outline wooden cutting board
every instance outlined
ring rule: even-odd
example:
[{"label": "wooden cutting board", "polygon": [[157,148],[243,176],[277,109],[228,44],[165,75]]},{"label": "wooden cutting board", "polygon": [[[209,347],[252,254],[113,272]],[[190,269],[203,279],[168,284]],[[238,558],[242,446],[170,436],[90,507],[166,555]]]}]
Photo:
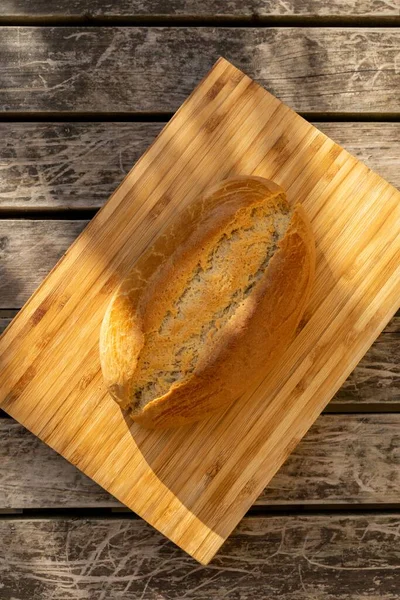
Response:
[{"label": "wooden cutting board", "polygon": [[[14,320],[0,340],[0,402],[3,409],[199,561],[207,564],[398,308],[400,295],[400,193],[224,59],[220,59],[116,190],[111,199],[87,227]],[[264,383],[234,404],[226,413],[187,428],[151,433],[125,420],[103,385],[99,364],[98,346],[100,322],[115,288],[139,256],[176,213],[216,181],[235,174],[255,174],[274,179],[286,189],[291,202],[302,201],[312,221],[317,247],[317,276],[311,300],[299,334],[273,373],[266,372]]]}]

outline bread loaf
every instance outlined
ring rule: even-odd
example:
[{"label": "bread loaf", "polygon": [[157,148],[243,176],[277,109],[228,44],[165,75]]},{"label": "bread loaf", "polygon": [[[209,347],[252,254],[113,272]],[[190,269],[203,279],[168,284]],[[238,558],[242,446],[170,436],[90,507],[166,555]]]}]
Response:
[{"label": "bread loaf", "polygon": [[290,208],[284,190],[273,182],[257,177],[237,177],[223,181],[183,211],[147,251],[143,253],[112,299],[103,320],[100,337],[100,355],[103,375],[110,394],[138,423],[151,428],[173,427],[194,421],[225,408],[269,373],[293,338],[307,303],[315,271],[315,253],[313,237],[309,222],[301,205]]}]

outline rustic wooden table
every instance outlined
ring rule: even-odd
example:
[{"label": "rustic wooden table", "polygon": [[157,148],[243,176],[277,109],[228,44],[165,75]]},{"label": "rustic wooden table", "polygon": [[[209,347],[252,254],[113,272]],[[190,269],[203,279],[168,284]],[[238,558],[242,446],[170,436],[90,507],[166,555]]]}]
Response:
[{"label": "rustic wooden table", "polygon": [[[0,324],[3,329],[174,112],[219,55],[225,56],[396,186],[400,187],[400,16],[400,0],[248,0],[173,0],[119,0],[114,3],[104,0],[15,0],[0,4],[0,212]],[[400,598],[400,317],[398,313],[209,567],[201,567],[8,417],[0,413],[0,600],[135,599],[267,599],[300,600]]]}]

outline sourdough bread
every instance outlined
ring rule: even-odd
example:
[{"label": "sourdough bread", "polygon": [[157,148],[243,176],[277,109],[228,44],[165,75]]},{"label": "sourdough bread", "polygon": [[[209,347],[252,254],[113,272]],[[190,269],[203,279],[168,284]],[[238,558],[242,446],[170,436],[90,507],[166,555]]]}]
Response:
[{"label": "sourdough bread", "polygon": [[222,182],[187,208],[139,259],[112,299],[102,323],[100,338],[100,353],[103,375],[110,394],[137,422],[152,428],[172,427],[198,420],[225,408],[268,374],[293,338],[307,303],[314,275],[315,253],[311,226],[300,204],[290,209],[284,190],[273,182],[258,177],[236,177]]}]

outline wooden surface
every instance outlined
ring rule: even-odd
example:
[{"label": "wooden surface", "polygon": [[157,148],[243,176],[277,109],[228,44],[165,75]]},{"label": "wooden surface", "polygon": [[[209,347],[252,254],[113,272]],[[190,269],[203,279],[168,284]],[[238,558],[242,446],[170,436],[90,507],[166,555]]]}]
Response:
[{"label": "wooden surface", "polygon": [[[131,173],[7,330],[0,343],[2,407],[203,564],[208,562],[371,344],[398,307],[400,240],[400,193],[224,60],[220,60]],[[190,202],[207,186],[231,173],[253,173],[276,179],[288,191],[290,201],[301,201],[312,220],[317,246],[317,277],[303,329],[283,357],[278,371],[268,375],[261,386],[220,416],[182,430],[150,433],[133,424],[130,428],[104,389],[98,363],[98,331],[104,311],[115,288],[142,250],[178,209]]]},{"label": "wooden surface", "polygon": [[107,0],[93,0],[89,3],[85,0],[34,0],[14,0],[10,2],[4,2],[0,7],[0,17],[7,17],[82,17],[86,18],[103,16],[114,17],[130,17],[137,18],[141,16],[175,17],[180,16],[216,19],[219,16],[229,17],[280,16],[310,16],[322,18],[326,16],[344,17],[349,16],[366,17],[399,17],[399,9],[396,0],[289,0],[278,2],[274,0],[248,0],[244,3],[239,0],[204,0],[200,3],[196,0],[172,0],[167,3],[160,0],[121,0],[114,2]]},{"label": "wooden surface", "polygon": [[[324,415],[319,418],[256,501],[257,507],[276,507],[332,505],[381,505],[397,503],[400,496],[400,414],[364,415],[347,415]],[[63,458],[45,445],[41,441],[12,419],[0,418],[0,505],[4,509],[95,508],[122,507],[119,502]]]},{"label": "wooden surface", "polygon": [[[160,537],[142,522],[138,535],[140,542],[145,538],[146,557],[131,556],[121,577],[110,575],[110,562],[132,552],[132,543],[117,556],[118,544],[108,543],[106,533],[99,541],[97,524],[89,529],[95,515],[102,511],[104,532],[117,521],[109,519],[106,493],[8,418],[7,436],[1,420],[0,447],[1,462],[13,453],[12,472],[0,475],[0,525],[7,526],[13,540],[17,523],[1,512],[26,510],[19,531],[39,525],[33,507],[40,511],[43,538],[37,554],[29,534],[22,547],[6,535],[0,536],[0,582],[7,584],[0,597],[39,600],[54,598],[73,599],[111,597],[115,586],[126,589],[130,597],[175,600],[184,596],[196,599],[277,597],[281,600],[338,599],[398,600],[400,554],[393,544],[382,544],[380,535],[389,508],[400,510],[400,494],[395,490],[399,456],[394,427],[397,414],[323,415],[295,451],[308,454],[283,467],[282,494],[274,486],[267,504],[257,506],[257,512],[279,512],[286,497],[295,504],[283,506],[298,521],[300,497],[304,492],[303,506],[322,511],[327,523],[344,516],[354,502],[359,526],[345,516],[348,539],[337,545],[337,568],[309,568],[305,577],[303,553],[295,551],[282,556],[272,577],[269,544],[259,519],[252,530],[261,536],[259,555],[248,554],[250,537],[231,537],[235,545],[223,549],[224,568],[218,556],[208,569],[198,570],[195,564],[178,551],[160,563],[159,554],[165,551]],[[81,97],[87,94],[86,123],[54,123],[66,120],[55,108],[50,92],[42,101],[43,112],[37,112],[36,91],[26,90],[36,112],[14,102],[12,111],[28,122],[0,122],[0,217],[26,218],[25,211],[47,210],[47,218],[83,219],[69,208],[92,209],[101,205],[164,124],[160,123],[112,123],[114,107],[108,100],[109,80],[96,80],[96,95],[83,88],[92,83],[81,75],[74,91]],[[300,33],[309,22],[324,36],[327,24],[342,35],[348,25],[355,27],[347,33],[355,48],[360,47],[359,26],[363,23],[373,35],[381,25],[400,25],[398,0],[301,0],[238,2],[176,0],[166,3],[161,0],[82,1],[78,0],[14,0],[0,3],[0,21],[18,25],[59,23],[70,26],[70,45],[61,60],[71,72],[83,62],[74,45],[82,30],[72,27],[91,18],[109,28],[108,38],[125,23],[136,24],[140,18],[163,26],[181,20],[187,44],[175,46],[176,59],[189,63],[193,83],[201,79],[208,50],[197,60],[188,57],[193,49],[190,43],[193,19],[212,28],[227,25],[235,32],[234,26],[259,15],[253,29],[274,22],[292,26]],[[398,89],[391,59],[386,68],[385,49],[389,57],[398,54],[398,35],[389,36],[374,35],[374,43],[346,55],[334,72],[340,83],[330,93],[339,95],[327,117],[341,122],[318,122],[318,127],[394,185],[400,188],[398,103],[381,113],[374,105],[375,94],[397,97]],[[375,361],[373,356],[358,377],[345,406],[330,402],[329,410],[374,411],[399,411],[398,373],[400,348],[396,336],[386,345],[391,332],[388,328],[376,343],[382,345]],[[18,79],[28,83],[63,64],[31,63],[28,54],[49,58],[41,27],[34,27],[33,44],[26,48]],[[305,42],[294,59],[306,68],[324,93],[326,56],[317,56],[320,48]],[[131,59],[134,70],[151,69],[148,81],[157,83],[161,75],[150,54],[128,46],[114,54],[115,61]],[[314,430],[333,418],[350,425],[340,433],[340,444],[327,433],[319,442],[326,451],[326,459],[313,462]],[[0,279],[0,300],[13,297],[16,283],[25,292],[36,277],[23,261],[15,269],[13,294],[8,293],[9,280]],[[367,113],[389,122],[360,122],[370,117],[344,90],[357,82],[370,105]],[[132,97],[132,75],[120,68],[114,84]],[[168,97],[159,92],[151,98],[155,118],[171,104]],[[105,541],[108,553],[87,579],[81,566],[92,564]],[[90,53],[101,57],[106,36],[92,35]],[[321,539],[338,541],[337,527],[322,528]],[[2,74],[9,68],[10,47],[0,55]],[[313,516],[304,524],[303,537],[314,537]],[[62,535],[53,514],[65,510]],[[281,573],[289,564],[291,587],[285,586]],[[68,97],[68,118],[76,118],[72,96]],[[15,311],[0,310],[1,327]],[[128,102],[123,109],[131,114],[123,118],[137,119]],[[363,432],[355,435],[357,421],[364,421]],[[304,103],[304,90],[300,84],[295,92]],[[67,532],[82,529],[85,545],[80,537]],[[100,96],[103,112],[105,103],[111,112],[98,113]],[[210,65],[215,58],[212,44],[209,53]],[[284,68],[283,78],[294,76]],[[90,521],[83,521],[84,515],[92,515]],[[88,538],[94,542],[86,551]],[[271,484],[279,483],[279,473]],[[336,51],[336,44],[327,48]]]},{"label": "wooden surface", "polygon": [[400,100],[400,73],[398,65],[399,28],[272,28],[197,27],[183,28],[120,27],[80,28],[46,27],[3,27],[0,39],[0,56],[4,67],[0,81],[0,105],[5,113],[48,112],[86,112],[95,111],[117,113],[170,112],[176,110],[221,54],[297,111],[312,113],[379,113],[389,115],[398,111]]},{"label": "wooden surface", "polygon": [[[102,206],[124,177],[161,130],[165,123],[112,122],[62,123],[0,123],[0,212],[6,210],[28,209],[35,210],[95,209]],[[400,123],[344,123],[314,122],[315,126],[396,187],[400,187],[399,153],[400,137]]]},{"label": "wooden surface", "polygon": [[400,539],[399,535],[400,513],[379,516],[374,514],[255,517],[245,519],[225,544],[221,553],[210,566],[201,568],[141,520],[103,520],[99,519],[74,521],[64,519],[23,521],[15,519],[0,522],[0,564],[4,565],[1,575],[3,597],[21,600],[65,600],[71,598],[146,600],[158,600],[162,598],[255,600],[274,598],[287,598],[291,600],[398,600]]}]

